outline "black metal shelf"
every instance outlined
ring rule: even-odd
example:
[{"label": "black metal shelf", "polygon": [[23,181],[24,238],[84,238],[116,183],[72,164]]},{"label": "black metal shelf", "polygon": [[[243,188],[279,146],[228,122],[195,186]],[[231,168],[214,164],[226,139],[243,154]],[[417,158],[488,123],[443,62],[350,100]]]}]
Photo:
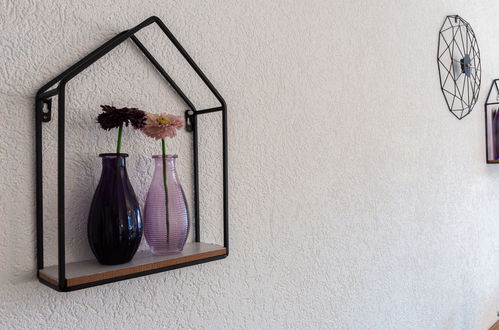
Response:
[{"label": "black metal shelf", "polygon": [[[73,291],[79,289],[142,276],[220,259],[227,257],[227,249],[219,245],[203,243],[187,243],[182,252],[170,255],[162,256],[155,256],[149,251],[139,251],[130,262],[118,265],[106,266],[99,264],[95,259],[66,264],[66,287],[64,291]],[[39,271],[39,277],[41,282],[59,291],[58,266],[50,266]]]},{"label": "black metal shelf", "polygon": [[[37,241],[37,276],[42,283],[59,291],[70,291],[131,278],[220,259],[228,256],[229,248],[228,215],[228,166],[227,143],[227,107],[225,101],[213,85],[161,20],[157,16],[152,16],[133,28],[120,33],[96,49],[43,86],[37,93],[35,102],[36,140],[36,207]],[[65,167],[64,159],[65,151],[65,87],[68,82],[117,46],[128,39],[132,41],[186,104],[188,108],[185,112],[186,130],[193,133],[193,170],[194,192],[194,242],[186,245],[187,252],[163,258],[154,258],[141,253],[130,263],[117,268],[128,270],[116,272],[113,266],[92,265],[90,273],[86,273],[86,281],[75,282],[75,274],[79,274],[80,268],[88,266],[89,262],[74,263],[66,265],[65,256],[65,202],[64,193],[65,183],[64,179]],[[197,116],[214,112],[222,112],[223,200],[223,246],[201,243],[200,238],[199,203],[199,169]],[[156,24],[168,38],[219,102],[221,106],[198,110],[187,96],[135,35],[138,31],[152,24]],[[44,268],[43,225],[43,182],[42,123],[51,121],[52,101],[53,97],[57,97],[58,125],[57,161],[58,239],[58,265]],[[107,274],[103,279],[102,274]]]}]

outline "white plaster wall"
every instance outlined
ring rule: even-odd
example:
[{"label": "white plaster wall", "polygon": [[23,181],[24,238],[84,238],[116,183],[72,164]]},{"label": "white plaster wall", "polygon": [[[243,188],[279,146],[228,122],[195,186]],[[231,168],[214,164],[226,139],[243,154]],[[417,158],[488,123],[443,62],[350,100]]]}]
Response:
[{"label": "white plaster wall", "polygon": [[[380,1],[66,1],[0,0],[0,106],[2,115],[0,141],[0,329],[104,328],[109,329],[187,328],[206,329],[320,329],[485,329],[495,321],[499,303],[499,166],[485,165],[483,102],[491,80],[499,77],[498,2],[493,0]],[[231,254],[224,260],[65,294],[58,293],[38,283],[35,278],[34,159],[34,95],[39,87],[109,38],[152,15],[161,17],[221,92],[229,105]],[[132,46],[126,43],[70,83],[68,92],[67,219],[68,260],[92,257],[86,241],[86,214],[100,171],[97,153],[112,151],[116,136],[100,131],[93,122],[99,104],[134,105],[153,111],[181,112],[185,108]],[[476,110],[460,122],[448,112],[439,88],[436,61],[437,33],[446,15],[458,13],[470,22],[476,32],[482,53],[483,87]],[[220,241],[219,146],[202,150],[204,239],[215,242]],[[124,149],[130,153],[129,172],[142,202],[152,170],[150,156],[158,147],[139,134],[128,131]],[[156,32],[150,30],[143,37],[201,107],[215,104]],[[56,131],[54,122],[44,125],[47,206],[54,208],[55,147]],[[179,172],[189,192],[189,134],[183,133],[169,148],[179,154]],[[55,263],[55,210],[46,210],[47,265]],[[220,135],[216,114],[203,123],[202,142],[216,142]]]}]

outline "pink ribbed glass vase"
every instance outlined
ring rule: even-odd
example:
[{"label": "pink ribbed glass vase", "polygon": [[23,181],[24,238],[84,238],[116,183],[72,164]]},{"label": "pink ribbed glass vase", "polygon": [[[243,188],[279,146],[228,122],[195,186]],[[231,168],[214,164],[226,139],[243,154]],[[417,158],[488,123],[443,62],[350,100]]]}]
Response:
[{"label": "pink ribbed glass vase", "polygon": [[[144,232],[146,240],[153,254],[158,255],[162,255],[174,253],[182,251],[189,232],[189,214],[185,196],[182,188],[179,182],[175,166],[175,161],[178,155],[167,155],[163,162],[163,156],[156,154],[153,158],[155,162],[155,169],[151,185],[148,192],[144,209]],[[165,197],[165,184],[167,188],[167,203]]]}]

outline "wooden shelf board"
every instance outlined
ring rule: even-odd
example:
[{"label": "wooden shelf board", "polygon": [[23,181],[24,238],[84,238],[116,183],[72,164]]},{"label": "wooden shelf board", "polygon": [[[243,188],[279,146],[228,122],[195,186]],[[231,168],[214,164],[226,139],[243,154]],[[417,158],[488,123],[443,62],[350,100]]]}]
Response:
[{"label": "wooden shelf board", "polygon": [[487,163],[499,163],[499,160],[487,160]]},{"label": "wooden shelf board", "polygon": [[[163,256],[155,256],[149,251],[138,251],[130,263],[118,265],[101,265],[95,260],[90,260],[66,264],[66,269],[67,287],[71,287],[126,276],[148,272],[162,268],[174,266],[197,261],[218,256],[223,256],[227,254],[226,248],[219,245],[203,243],[187,243],[182,252],[175,254]],[[58,287],[58,266],[50,266],[39,271],[39,277],[44,280]]]}]

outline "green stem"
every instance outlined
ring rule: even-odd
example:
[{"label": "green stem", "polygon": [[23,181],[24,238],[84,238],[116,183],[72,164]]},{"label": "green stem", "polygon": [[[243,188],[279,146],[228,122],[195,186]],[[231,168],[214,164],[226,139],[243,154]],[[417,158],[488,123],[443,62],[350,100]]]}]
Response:
[{"label": "green stem", "polygon": [[170,230],[169,216],[168,207],[168,201],[167,182],[167,178],[166,157],[166,150],[165,139],[163,138],[161,139],[162,145],[162,155],[163,175],[163,182],[165,194],[165,200],[166,220],[166,221],[167,242],[169,242]]},{"label": "green stem", "polygon": [[116,153],[119,154],[121,150],[122,138],[123,127],[123,123],[121,123],[119,127],[118,133],[118,137]]}]

